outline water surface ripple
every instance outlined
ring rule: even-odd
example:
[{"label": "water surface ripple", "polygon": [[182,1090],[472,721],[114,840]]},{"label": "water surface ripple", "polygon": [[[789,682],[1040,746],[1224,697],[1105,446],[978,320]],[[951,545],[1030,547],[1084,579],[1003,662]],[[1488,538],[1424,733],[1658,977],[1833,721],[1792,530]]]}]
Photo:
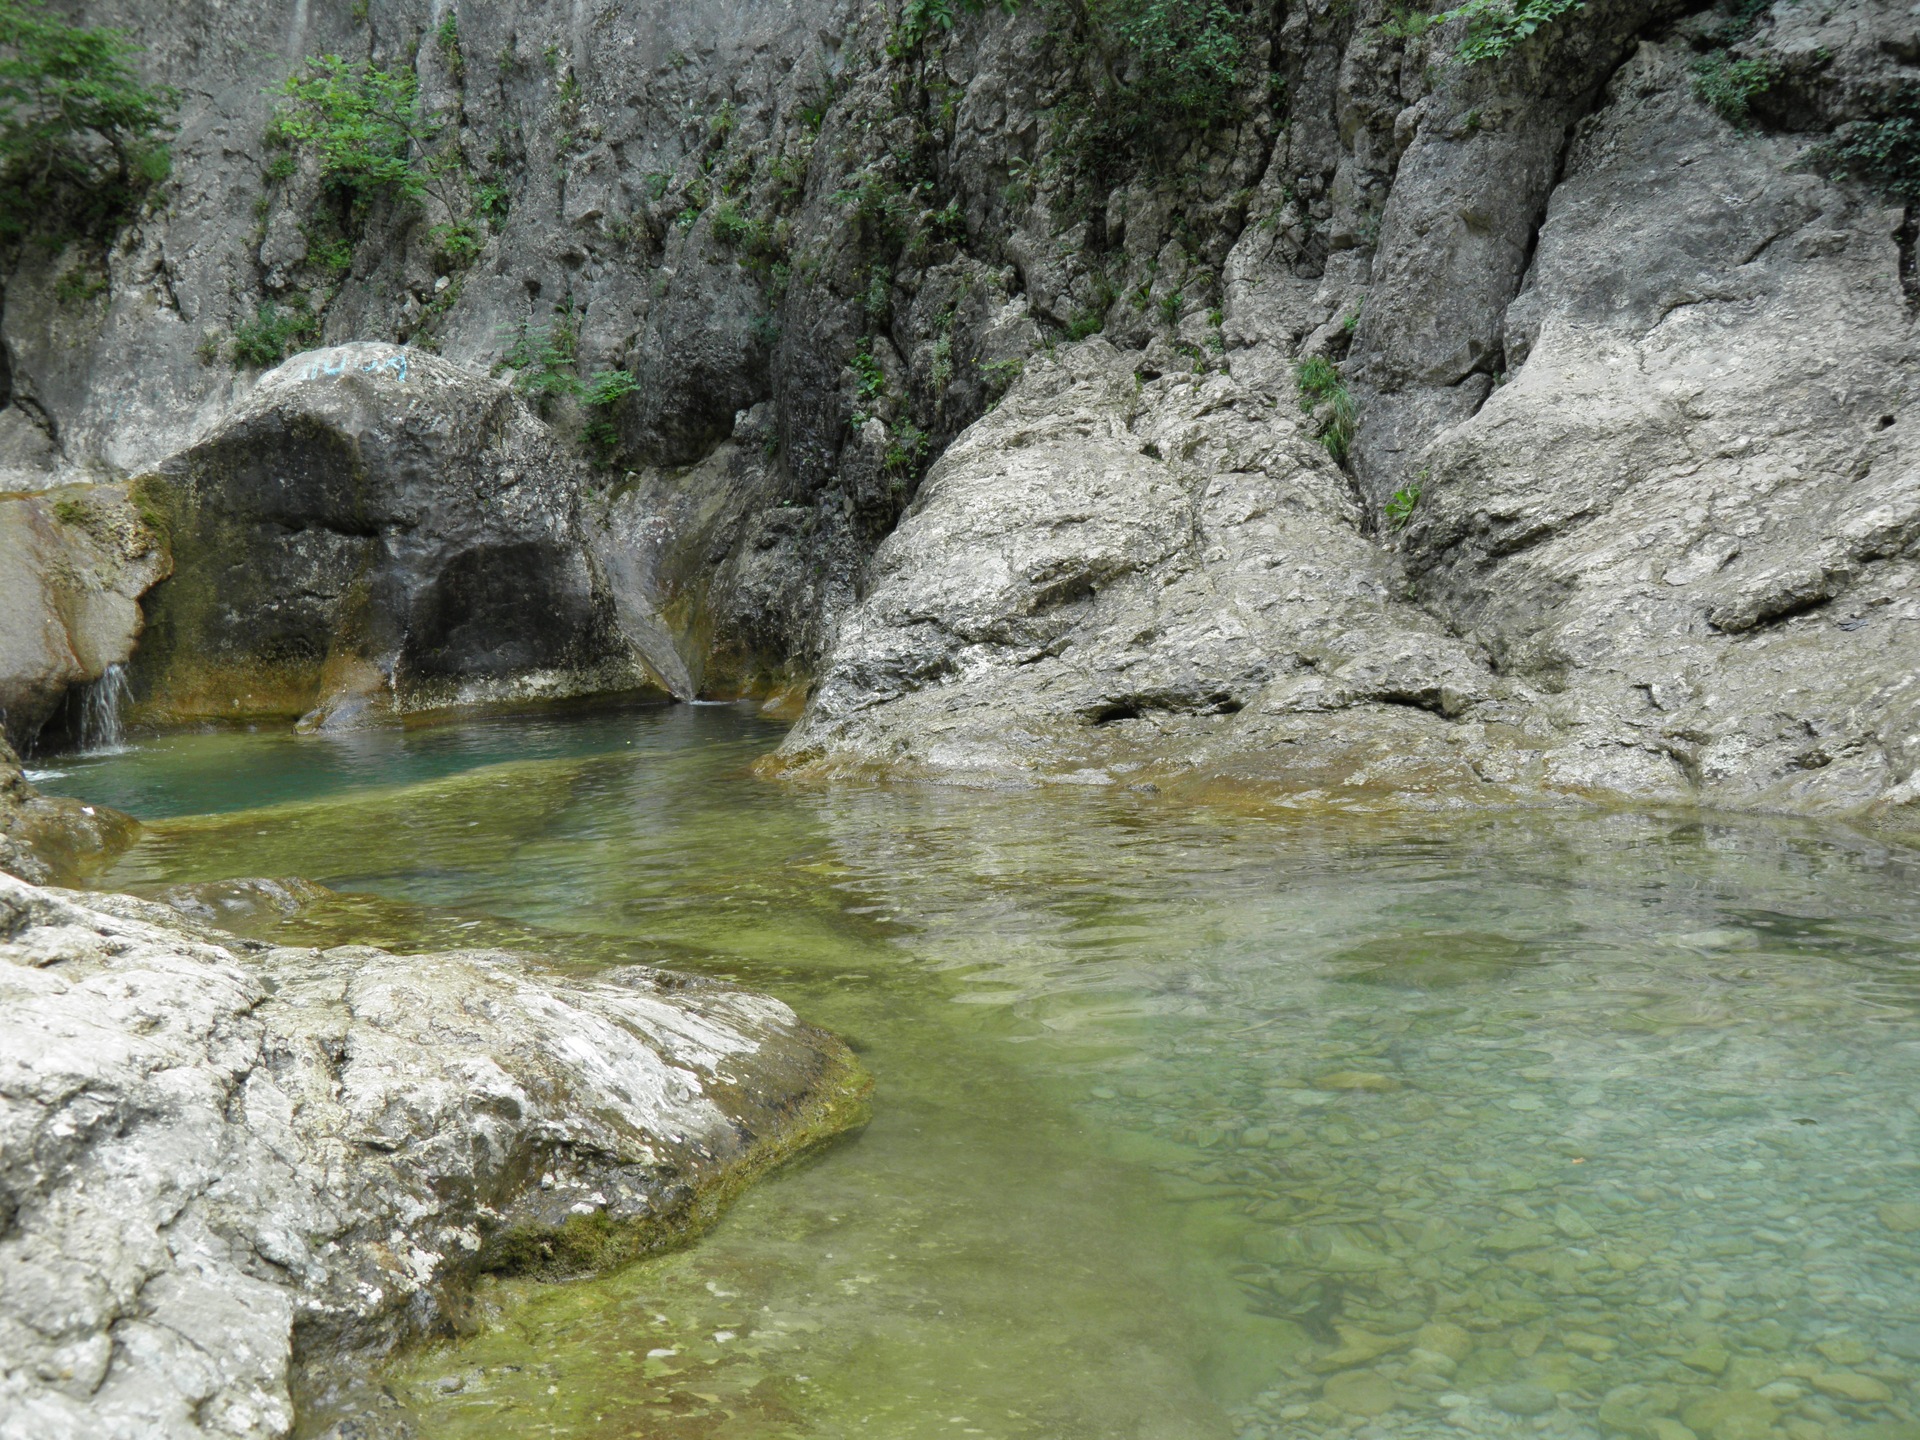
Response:
[{"label": "water surface ripple", "polygon": [[51,785],[156,822],[105,884],[146,890],[257,874],[306,876],[348,894],[292,914],[241,902],[220,911],[236,927],[290,941],[517,945],[574,968],[638,959],[738,978],[852,1039],[879,1083],[872,1125],[757,1187],[697,1247],[585,1283],[491,1285],[481,1333],[412,1358],[392,1377],[426,1437],[1002,1437],[1006,1440],[1623,1435],[1658,1440],[1920,1440],[1913,1380],[1920,1361],[1920,856],[1841,829],[1647,816],[1460,818],[1396,825],[1183,811],[1154,796],[905,787],[800,791],[754,779],[748,766],[778,735],[737,710],[682,708],[488,720],[337,738],[184,734],[69,765]]}]

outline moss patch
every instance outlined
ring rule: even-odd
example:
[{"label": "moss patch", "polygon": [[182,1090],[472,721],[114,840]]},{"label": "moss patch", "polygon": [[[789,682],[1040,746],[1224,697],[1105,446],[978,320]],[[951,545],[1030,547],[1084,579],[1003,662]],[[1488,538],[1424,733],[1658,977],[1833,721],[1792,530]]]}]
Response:
[{"label": "moss patch", "polygon": [[514,1226],[490,1238],[477,1263],[479,1271],[563,1280],[605,1271],[692,1241],[712,1226],[744,1188],[771,1170],[866,1122],[870,1112],[871,1077],[838,1038],[821,1036],[825,1060],[821,1077],[783,1123],[756,1139],[743,1158],[686,1187],[682,1198],[662,1213],[618,1219],[603,1212],[571,1216],[558,1227]]}]

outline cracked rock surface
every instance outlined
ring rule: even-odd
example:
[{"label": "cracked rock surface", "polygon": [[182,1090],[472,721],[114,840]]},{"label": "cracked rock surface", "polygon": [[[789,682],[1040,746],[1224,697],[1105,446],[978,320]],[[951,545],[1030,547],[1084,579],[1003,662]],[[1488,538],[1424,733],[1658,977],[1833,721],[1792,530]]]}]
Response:
[{"label": "cracked rock surface", "polygon": [[1025,777],[1142,783],[1187,774],[1258,775],[1291,796],[1353,802],[1380,796],[1500,796],[1531,772],[1531,754],[1512,731],[1526,719],[1528,692],[1495,676],[1482,654],[1401,598],[1405,583],[1391,557],[1361,535],[1359,506],[1345,477],[1303,430],[1293,401],[1216,374],[1135,381],[1134,358],[1097,339],[1036,364],[1004,403],[972,427],[932,470],[912,510],[875,556],[871,591],[846,626],[808,712],[782,749],[782,764],[805,774],[881,768],[987,779]]},{"label": "cracked rock surface", "polygon": [[784,1004],[724,985],[635,967],[565,980],[509,953],[470,952],[400,957],[361,947],[319,951],[270,948],[200,929],[160,904],[43,889],[0,875],[0,1435],[9,1440],[283,1436],[299,1401],[304,1428],[338,1415],[353,1435],[384,1434],[381,1408],[352,1363],[458,1321],[466,1284],[483,1268],[581,1269],[693,1231],[752,1170],[845,1122],[859,1091],[850,1057],[837,1040],[801,1023]]}]

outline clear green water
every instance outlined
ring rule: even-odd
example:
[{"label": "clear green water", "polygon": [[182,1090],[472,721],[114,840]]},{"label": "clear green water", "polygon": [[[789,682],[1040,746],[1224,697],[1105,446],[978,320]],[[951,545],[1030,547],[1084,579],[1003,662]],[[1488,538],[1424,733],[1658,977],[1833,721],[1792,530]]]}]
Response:
[{"label": "clear green water", "polygon": [[851,1038],[878,1081],[872,1124],[753,1189],[698,1246],[589,1283],[493,1287],[489,1328],[469,1341],[414,1357],[391,1378],[427,1437],[1183,1437],[1635,1435],[1667,1440],[1913,1440],[1920,1333],[1920,855],[1838,829],[1613,815],[1378,824],[1183,812],[1152,796],[884,787],[807,791],[757,780],[748,767],[779,733],[727,708],[677,708],[486,721],[348,737],[183,735],[68,767],[45,784],[158,822],[105,884],[140,889],[250,875],[303,875],[350,893],[298,915],[232,911],[254,933],[410,947],[509,942],[575,967],[639,958],[738,978]]}]

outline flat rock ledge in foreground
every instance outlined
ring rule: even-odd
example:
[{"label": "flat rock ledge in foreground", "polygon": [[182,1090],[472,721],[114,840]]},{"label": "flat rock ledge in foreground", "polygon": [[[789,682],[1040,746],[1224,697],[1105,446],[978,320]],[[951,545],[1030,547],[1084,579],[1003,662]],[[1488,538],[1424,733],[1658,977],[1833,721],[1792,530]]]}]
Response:
[{"label": "flat rock ledge in foreground", "polygon": [[458,1325],[472,1279],[490,1268],[568,1274],[615,1262],[695,1231],[755,1172],[858,1118],[865,1082],[845,1046],[776,1001],[721,984],[637,967],[569,980],[505,952],[399,956],[361,947],[320,950],[269,948],[203,929],[150,902],[40,888],[0,874],[0,1438],[282,1437],[301,1408],[304,1427],[359,1413],[340,1433],[389,1434],[366,1364],[409,1339]]}]

